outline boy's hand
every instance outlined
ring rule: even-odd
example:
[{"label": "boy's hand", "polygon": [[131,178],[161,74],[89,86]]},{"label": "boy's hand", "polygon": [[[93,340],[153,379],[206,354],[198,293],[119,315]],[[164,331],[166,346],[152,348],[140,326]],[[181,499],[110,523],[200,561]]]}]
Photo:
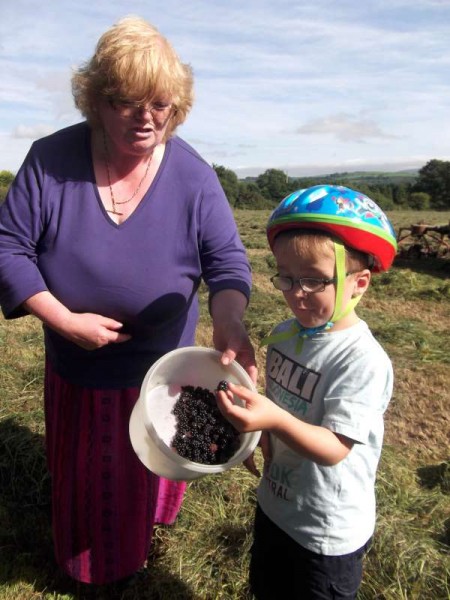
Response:
[{"label": "boy's hand", "polygon": [[[322,426],[309,424],[286,411],[264,396],[251,391],[244,387],[229,383],[227,391],[217,391],[217,404],[224,417],[231,422],[239,432],[248,432],[260,430],[270,432],[300,455],[321,465],[328,466],[335,465],[345,458],[351,450],[354,443],[353,440]],[[245,402],[245,407],[234,404],[233,394]]]},{"label": "boy's hand", "polygon": [[[244,387],[228,383],[228,391],[217,391],[217,403],[220,410],[226,419],[232,423],[237,430],[243,433],[261,430],[271,430],[277,422],[281,409],[274,403],[264,396],[251,391]],[[235,395],[245,402],[245,408],[233,403],[233,395]]]},{"label": "boy's hand", "polygon": [[254,458],[254,453],[252,453],[248,458],[243,461],[243,463],[246,468],[249,472],[257,477],[261,477],[261,474],[259,470],[256,465]]},{"label": "boy's hand", "polygon": [[268,432],[263,431],[259,443],[259,447],[260,445],[265,467],[270,463],[272,456],[270,441],[270,437]]},{"label": "boy's hand", "polygon": [[[263,458],[264,464],[264,470],[267,468],[271,461],[270,438],[268,432],[262,431],[260,440],[257,447],[260,447]],[[257,477],[261,477],[261,473],[258,468],[255,461],[255,453],[252,453],[243,463],[247,470],[251,473]]]}]

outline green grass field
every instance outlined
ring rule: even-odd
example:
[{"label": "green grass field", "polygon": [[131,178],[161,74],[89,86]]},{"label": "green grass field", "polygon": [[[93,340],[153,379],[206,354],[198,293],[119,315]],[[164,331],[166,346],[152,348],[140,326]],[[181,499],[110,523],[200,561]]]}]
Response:
[{"label": "green grass field", "polygon": [[[1,358],[0,459],[0,600],[71,600],[75,598],[191,600],[248,599],[246,575],[257,479],[240,466],[220,476],[210,476],[191,483],[177,523],[172,527],[158,527],[155,533],[148,571],[135,585],[123,591],[110,586],[90,591],[61,575],[54,562],[50,526],[50,493],[43,448],[44,425],[42,403],[43,358],[41,326],[31,317],[9,322],[0,319]],[[385,445],[377,482],[378,523],[373,546],[367,557],[359,600],[444,600],[450,598],[450,501],[449,420],[450,260],[426,258],[417,261],[399,260],[388,274],[377,277],[358,310],[392,358],[396,377],[394,396],[386,417]],[[268,211],[237,211],[236,218],[253,267],[254,289],[246,320],[258,357],[260,373],[259,388],[264,389],[264,351],[258,344],[276,323],[289,315],[280,294],[271,289],[268,279],[275,269],[264,235]],[[448,223],[450,213],[423,213],[403,212],[389,215],[397,228],[422,221],[432,225]],[[211,346],[211,332],[205,307],[206,293],[202,292],[203,310],[197,338],[198,344]]]}]

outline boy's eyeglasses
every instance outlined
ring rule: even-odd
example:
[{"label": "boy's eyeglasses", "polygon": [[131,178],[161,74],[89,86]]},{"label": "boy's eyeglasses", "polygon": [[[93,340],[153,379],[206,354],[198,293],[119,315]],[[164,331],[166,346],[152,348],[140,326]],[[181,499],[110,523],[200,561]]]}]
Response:
[{"label": "boy's eyeglasses", "polygon": [[[318,293],[324,291],[326,286],[337,282],[337,278],[320,278],[304,277],[296,279],[289,276],[282,276],[278,274],[272,276],[270,280],[276,289],[284,292],[291,291],[296,283],[298,283],[302,291],[306,293]],[[347,276],[355,272],[347,272],[346,275]]]},{"label": "boy's eyeglasses", "polygon": [[154,117],[161,119],[165,118],[174,107],[171,103],[156,102],[150,103],[144,103],[136,101],[123,100],[110,97],[108,99],[109,103],[113,109],[125,117],[132,116],[135,112],[143,110],[149,111],[152,115]]}]

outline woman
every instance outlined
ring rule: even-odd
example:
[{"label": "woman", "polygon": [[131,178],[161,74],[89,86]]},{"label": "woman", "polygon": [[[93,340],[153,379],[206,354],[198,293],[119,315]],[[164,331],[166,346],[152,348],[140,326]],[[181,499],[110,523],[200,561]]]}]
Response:
[{"label": "woman", "polygon": [[44,323],[46,358],[45,399],[47,456],[52,479],[54,544],[57,562],[71,577],[83,582],[101,584],[123,579],[138,570],[146,561],[154,522],[173,523],[186,485],[162,480],[145,470],[133,452],[128,436],[128,421],[144,375],[152,363],[169,350],[193,344],[198,315],[197,290],[202,277],[209,287],[214,343],[225,363],[237,358],[256,380],[254,354],[242,321],[250,290],[250,270],[231,211],[213,170],[173,132],[185,119],[192,105],[192,76],[190,68],[181,62],[167,40],[151,25],[139,18],[127,17],[101,36],[93,58],[73,75],[72,84],[75,103],[87,120],[33,143],[0,211],[0,301],[6,319],[32,313]]}]

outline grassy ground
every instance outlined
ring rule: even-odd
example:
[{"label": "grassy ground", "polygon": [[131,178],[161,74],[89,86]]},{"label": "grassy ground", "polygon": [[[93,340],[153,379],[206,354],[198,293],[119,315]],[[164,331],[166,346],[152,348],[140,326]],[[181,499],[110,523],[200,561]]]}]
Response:
[{"label": "grassy ground", "polygon": [[[65,600],[79,598],[189,600],[247,599],[246,571],[257,480],[240,466],[220,476],[211,476],[191,483],[179,519],[173,528],[157,528],[149,561],[150,569],[135,585],[125,590],[109,587],[90,592],[61,576],[54,563],[50,527],[49,481],[43,452],[42,369],[42,336],[39,324],[29,317],[12,322],[0,321],[2,356],[0,360],[0,594],[0,600],[56,599]],[[444,600],[450,598],[449,572],[450,514],[449,408],[450,272],[448,260],[422,259],[418,261],[399,260],[389,274],[378,277],[358,309],[393,359],[396,377],[395,393],[386,417],[386,442],[380,466],[377,489],[379,519],[373,547],[367,558],[360,600]],[[259,387],[264,387],[263,369],[265,350],[259,348],[259,342],[275,323],[289,314],[280,296],[267,282],[274,265],[265,242],[264,229],[268,213],[264,211],[242,211],[235,214],[253,267],[255,286],[247,317],[247,324],[256,348],[261,372]],[[421,220],[431,224],[448,223],[450,213],[408,213],[391,214],[395,227],[408,226]],[[198,333],[198,344],[211,345],[211,332],[204,310]]]}]

